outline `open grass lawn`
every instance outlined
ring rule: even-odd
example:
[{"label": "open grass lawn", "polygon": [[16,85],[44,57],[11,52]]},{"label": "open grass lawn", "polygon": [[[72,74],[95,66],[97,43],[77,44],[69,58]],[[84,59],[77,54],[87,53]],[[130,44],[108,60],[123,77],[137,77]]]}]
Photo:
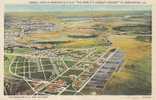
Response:
[{"label": "open grass lawn", "polygon": [[30,70],[30,72],[37,72],[38,71],[38,67],[31,67]]},{"label": "open grass lawn", "polygon": [[20,73],[24,71],[26,69],[24,68],[26,67],[22,66],[14,69],[16,69],[16,72]]},{"label": "open grass lawn", "polygon": [[14,53],[28,53],[32,51],[32,48],[16,48],[14,51]]},{"label": "open grass lawn", "polygon": [[49,70],[49,71],[53,70],[53,66],[51,65],[44,65],[43,68],[45,70]]},{"label": "open grass lawn", "polygon": [[33,62],[29,62],[31,68],[32,67],[38,67],[37,63]]},{"label": "open grass lawn", "polygon": [[45,66],[46,65],[50,65],[52,63],[49,61],[42,61],[42,65]]},{"label": "open grass lawn", "polygon": [[81,70],[75,70],[72,69],[68,70],[65,74],[64,72],[63,76],[75,75],[77,76],[83,71]]},{"label": "open grass lawn", "polygon": [[34,79],[39,79],[44,80],[45,79],[44,76],[43,72],[37,72],[35,73],[31,73],[31,78]]},{"label": "open grass lawn", "polygon": [[66,60],[64,61],[68,67],[72,67],[76,62],[77,61],[70,61]]}]

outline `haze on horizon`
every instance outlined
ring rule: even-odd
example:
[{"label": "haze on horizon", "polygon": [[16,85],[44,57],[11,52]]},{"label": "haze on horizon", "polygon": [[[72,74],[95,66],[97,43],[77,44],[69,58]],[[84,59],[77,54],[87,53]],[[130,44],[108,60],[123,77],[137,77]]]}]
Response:
[{"label": "haze on horizon", "polygon": [[42,5],[26,4],[19,4],[21,5],[17,4],[8,4],[6,5],[5,6],[5,12],[64,12],[81,11],[149,11],[151,10],[151,6],[147,5],[106,5],[102,4],[94,5],[93,4],[91,5],[87,4],[89,5],[79,4],[75,5],[65,4],[54,4]]}]

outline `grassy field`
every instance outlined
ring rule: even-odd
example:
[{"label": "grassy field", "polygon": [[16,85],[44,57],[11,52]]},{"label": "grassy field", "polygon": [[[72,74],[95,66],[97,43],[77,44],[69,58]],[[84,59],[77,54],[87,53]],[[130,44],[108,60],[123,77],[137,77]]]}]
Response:
[{"label": "grassy field", "polygon": [[149,55],[151,48],[151,44],[146,42],[137,41],[135,38],[136,37],[130,36],[113,36],[112,39],[113,47],[121,48],[126,54],[126,60],[129,61],[134,61],[140,59],[144,57],[144,55]]},{"label": "grassy field", "polygon": [[152,40],[152,36],[136,36],[136,39],[140,41],[147,42],[151,42]]},{"label": "grassy field", "polygon": [[84,47],[95,46],[96,45],[96,41],[94,40],[76,40],[78,41],[74,41],[69,43],[60,44],[59,47],[79,47],[77,48]]},{"label": "grassy field", "polygon": [[113,42],[113,46],[116,47],[121,48],[126,54],[126,62],[123,68],[120,72],[116,73],[114,73],[112,78],[108,82],[104,91],[105,94],[118,94],[137,95],[147,95],[151,93],[151,44],[149,43],[137,41],[134,37],[124,36],[115,36],[112,38]]},{"label": "grassy field", "polygon": [[11,73],[9,71],[9,66],[11,62],[14,57],[15,56],[9,55],[5,55],[4,60],[5,58],[4,63],[4,75],[11,75]]},{"label": "grassy field", "polygon": [[[104,94],[135,94],[133,95],[140,94],[150,94],[151,92],[151,42],[141,41],[144,40],[142,37],[137,38],[130,32],[128,32],[129,28],[126,31],[128,35],[111,35],[118,32],[114,30],[114,27],[121,28],[120,26],[123,26],[130,23],[133,24],[137,24],[144,20],[144,18],[140,17],[141,21],[129,21],[129,19],[125,20],[124,16],[125,17],[132,15],[147,13],[148,12],[135,12],[131,11],[131,12],[126,11],[118,12],[112,12],[108,11],[102,12],[98,11],[96,12],[93,11],[89,12],[55,12],[51,13],[47,12],[42,13],[36,12],[31,13],[29,12],[25,13],[19,12],[21,13],[14,12],[5,14],[9,20],[9,16],[17,17],[16,22],[20,21],[20,19],[24,19],[28,20],[30,19],[40,21],[45,21],[45,23],[50,23],[59,27],[50,32],[45,32],[37,33],[33,32],[19,37],[16,37],[16,42],[25,45],[32,47],[32,49],[28,48],[16,48],[14,52],[17,53],[26,54],[30,52],[35,48],[41,49],[64,48],[82,48],[87,50],[90,47],[95,47],[96,51],[87,58],[84,58],[88,61],[93,62],[104,53],[105,53],[108,48],[106,46],[111,47],[105,44],[107,39],[108,39],[107,35],[113,37],[110,39],[113,48],[120,48],[125,54],[125,62],[123,68],[118,72],[113,74],[112,78],[108,81],[104,90]],[[19,62],[23,62],[17,64],[17,74],[28,77],[35,79],[47,80],[48,81],[57,76],[56,74],[60,74],[66,70],[65,64],[60,61],[54,61],[54,63],[57,67],[59,73],[50,72],[54,67],[48,59],[40,59],[43,66],[43,71],[40,66],[37,65],[36,61],[29,62],[24,58],[20,58]],[[75,84],[72,78],[78,77],[84,71],[77,69],[70,69],[57,79],[62,79],[66,81],[67,85],[71,85],[67,88],[72,90],[72,83]],[[77,52],[73,52],[65,54],[59,53],[65,57],[72,59],[74,56],[76,60],[81,59],[90,52],[90,50],[85,53]],[[4,65],[5,74],[10,74],[8,69],[10,63],[13,56],[8,56],[4,55],[6,56],[5,61],[5,67]],[[86,69],[90,67],[89,72],[93,73],[97,69],[98,65],[90,65],[90,62]],[[72,67],[76,62],[72,61],[64,61],[68,67]],[[93,89],[93,91],[89,91],[89,89],[85,89],[86,93],[92,94],[96,91],[98,95],[98,90]],[[74,94],[74,92],[69,91],[65,91],[61,94],[67,95],[70,94]],[[92,20],[81,20],[80,21],[81,17],[88,18],[91,16]],[[12,27],[14,32],[20,31],[18,28]],[[31,74],[29,73],[28,64],[32,67],[30,68]],[[78,18],[78,22],[71,19],[74,18]],[[137,27],[136,31],[140,31],[141,28]],[[69,20],[62,19],[68,16]],[[85,62],[80,62],[84,65],[88,63]],[[98,19],[98,17],[106,18],[104,19]],[[13,72],[15,72],[15,68],[12,67]],[[75,67],[85,67],[80,65]],[[122,16],[124,19],[117,18]],[[91,35],[95,37],[86,37]],[[121,27],[124,29],[126,27]],[[107,56],[111,53],[109,52]],[[42,72],[45,71],[45,74]]]},{"label": "grassy field", "polygon": [[69,70],[65,73],[62,75],[65,76],[76,75],[77,76],[78,75],[83,71],[81,70],[76,70],[72,69],[70,70]]}]

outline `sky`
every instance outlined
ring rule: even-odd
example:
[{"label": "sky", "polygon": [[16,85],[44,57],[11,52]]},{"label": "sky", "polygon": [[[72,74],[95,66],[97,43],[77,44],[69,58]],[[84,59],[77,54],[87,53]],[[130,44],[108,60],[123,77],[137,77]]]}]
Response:
[{"label": "sky", "polygon": [[151,10],[151,6],[147,5],[106,5],[102,4],[96,5],[88,5],[84,4],[86,5],[79,4],[75,5],[65,4],[66,5],[56,4],[41,5],[27,4],[9,4],[5,5],[5,12],[58,12],[63,11],[61,12],[70,11],[132,11]]}]

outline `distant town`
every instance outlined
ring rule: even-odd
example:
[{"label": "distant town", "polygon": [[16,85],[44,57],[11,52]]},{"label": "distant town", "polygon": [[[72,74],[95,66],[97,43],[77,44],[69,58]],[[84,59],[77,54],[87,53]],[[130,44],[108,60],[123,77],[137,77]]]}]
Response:
[{"label": "distant town", "polygon": [[[142,63],[135,65],[135,61],[142,58],[141,53],[146,53],[143,55],[150,55],[151,31],[151,16],[149,11],[126,12],[101,12],[103,13],[95,12],[88,14],[81,12],[76,13],[72,12],[64,14],[57,14],[42,12],[44,13],[9,12],[5,13],[5,34],[4,49],[5,53],[4,60],[5,63],[4,68],[4,94],[7,95],[94,95],[117,94],[122,94],[122,91],[128,91],[124,93],[131,94],[132,93],[141,94],[151,94],[150,86],[150,80],[142,78],[145,74],[145,77],[150,77],[150,72],[141,71],[137,79],[136,77],[139,73],[134,73],[134,70],[139,72],[141,70],[134,66],[141,66]],[[137,82],[141,80],[146,84],[147,80],[147,86],[141,93],[137,85],[141,83],[135,83],[136,87],[129,87],[129,83],[124,83],[121,85],[120,82],[126,82],[129,80],[133,83],[130,79],[135,79]],[[150,66],[149,64],[145,64],[147,68],[143,68],[147,71]],[[131,78],[133,74],[135,77]],[[123,87],[121,90],[120,86]]]}]

